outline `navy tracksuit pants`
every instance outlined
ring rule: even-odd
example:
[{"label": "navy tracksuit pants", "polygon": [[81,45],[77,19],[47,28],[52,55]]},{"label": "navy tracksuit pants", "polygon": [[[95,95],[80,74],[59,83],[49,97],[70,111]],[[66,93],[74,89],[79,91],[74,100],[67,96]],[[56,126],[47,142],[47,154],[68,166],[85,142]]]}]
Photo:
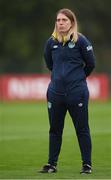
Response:
[{"label": "navy tracksuit pants", "polygon": [[76,133],[78,140],[83,164],[87,164],[91,165],[91,140],[89,127],[88,122],[88,105],[89,93],[87,88],[83,88],[85,89],[78,90],[71,94],[71,93],[67,95],[58,95],[49,90],[48,90],[47,94],[48,108],[48,112],[50,125],[49,136],[49,156],[48,163],[52,165],[57,165],[58,157],[60,152],[62,141],[62,136],[64,125],[65,116],[67,111],[68,111],[72,119],[76,132]]}]

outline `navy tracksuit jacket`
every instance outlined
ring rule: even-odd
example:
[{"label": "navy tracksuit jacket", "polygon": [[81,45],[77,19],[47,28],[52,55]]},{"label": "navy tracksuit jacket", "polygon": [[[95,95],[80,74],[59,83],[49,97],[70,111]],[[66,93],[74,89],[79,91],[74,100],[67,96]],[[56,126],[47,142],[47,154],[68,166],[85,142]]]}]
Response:
[{"label": "navy tracksuit jacket", "polygon": [[72,119],[76,132],[78,140],[81,153],[82,159],[83,164],[87,164],[91,165],[91,140],[88,122],[88,104],[89,94],[86,81],[86,77],[90,75],[95,66],[95,59],[92,46],[88,39],[80,33],[78,39],[76,43],[70,40],[64,45],[51,37],[46,43],[44,53],[46,64],[48,68],[51,72],[51,81],[48,88],[47,94],[48,108],[49,120],[50,124],[49,139],[49,156],[48,163],[56,166],[62,142],[62,134],[64,126],[64,121],[67,110],[68,111]]}]

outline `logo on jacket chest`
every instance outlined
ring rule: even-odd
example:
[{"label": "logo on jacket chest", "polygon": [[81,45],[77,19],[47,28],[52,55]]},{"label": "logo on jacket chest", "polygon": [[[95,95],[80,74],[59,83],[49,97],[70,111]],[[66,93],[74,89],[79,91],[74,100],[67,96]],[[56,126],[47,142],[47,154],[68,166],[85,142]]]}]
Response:
[{"label": "logo on jacket chest", "polygon": [[72,49],[73,48],[75,47],[75,43],[73,42],[69,42],[68,45],[68,47]]},{"label": "logo on jacket chest", "polygon": [[58,45],[53,45],[53,49],[57,49],[58,47]]}]

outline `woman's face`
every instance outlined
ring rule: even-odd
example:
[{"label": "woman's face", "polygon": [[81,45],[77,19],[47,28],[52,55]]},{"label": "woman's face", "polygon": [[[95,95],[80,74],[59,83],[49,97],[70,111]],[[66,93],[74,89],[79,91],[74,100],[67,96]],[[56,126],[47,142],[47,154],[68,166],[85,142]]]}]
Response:
[{"label": "woman's face", "polygon": [[63,14],[61,13],[60,12],[57,16],[56,24],[58,32],[61,34],[66,34],[68,32],[71,27],[71,22],[69,18]]}]

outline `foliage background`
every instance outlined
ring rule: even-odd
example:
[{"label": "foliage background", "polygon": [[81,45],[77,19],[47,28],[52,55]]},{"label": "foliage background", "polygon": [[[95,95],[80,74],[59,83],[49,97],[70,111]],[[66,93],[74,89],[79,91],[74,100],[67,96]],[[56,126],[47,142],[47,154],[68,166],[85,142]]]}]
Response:
[{"label": "foliage background", "polygon": [[47,39],[51,34],[53,30],[56,13],[60,8],[69,8],[74,11],[77,17],[79,26],[79,31],[89,38],[93,45],[96,57],[96,72],[104,72],[110,74],[111,70],[111,63],[110,59],[111,55],[111,44],[110,46],[111,38],[111,27],[110,23],[111,17],[111,9],[110,11],[111,4],[111,0],[95,0],[91,1],[87,0],[81,1],[83,0],[62,0],[58,1],[54,0],[0,0],[0,74],[5,73],[44,73],[47,71],[45,65],[43,57],[43,52],[44,44]]}]

